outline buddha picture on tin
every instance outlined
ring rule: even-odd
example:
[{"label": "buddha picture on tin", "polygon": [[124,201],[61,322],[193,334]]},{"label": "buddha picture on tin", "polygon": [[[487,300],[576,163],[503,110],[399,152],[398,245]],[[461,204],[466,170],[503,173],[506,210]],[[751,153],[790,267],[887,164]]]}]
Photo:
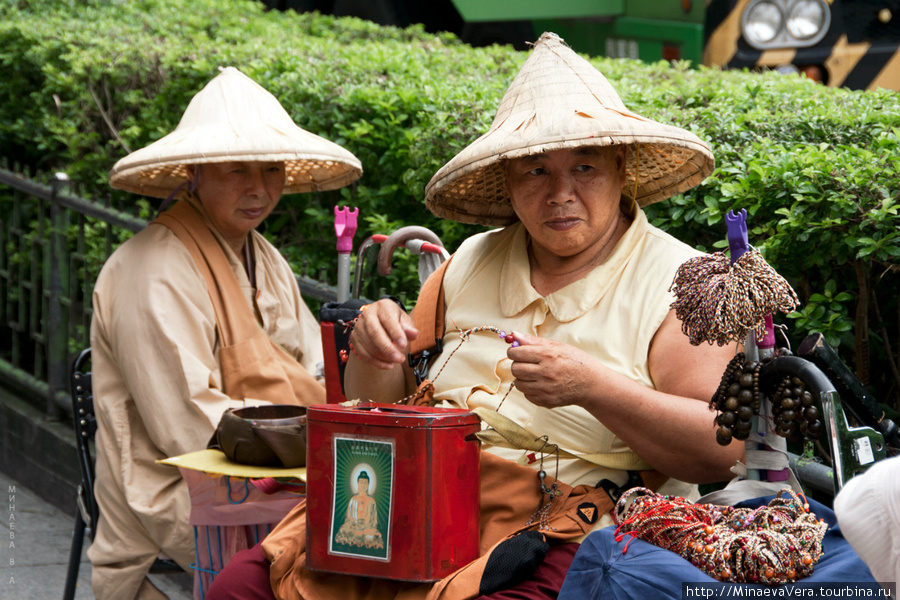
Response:
[{"label": "buddha picture on tin", "polygon": [[370,478],[365,470],[361,470],[357,480],[357,486],[358,492],[351,498],[347,508],[344,521],[335,537],[337,543],[353,546],[380,549],[384,547],[383,537],[377,528],[378,520],[375,500],[368,493]]},{"label": "buddha picture on tin", "polygon": [[335,437],[334,441],[335,463],[335,486],[330,553],[355,556],[380,560],[389,560],[389,550],[391,491],[393,476],[393,440],[349,437],[341,438]]}]

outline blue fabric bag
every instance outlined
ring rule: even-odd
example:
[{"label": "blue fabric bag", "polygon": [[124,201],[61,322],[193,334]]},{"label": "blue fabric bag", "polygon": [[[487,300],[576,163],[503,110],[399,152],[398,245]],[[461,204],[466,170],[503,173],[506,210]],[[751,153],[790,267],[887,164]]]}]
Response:
[{"label": "blue fabric bag", "polygon": [[[771,586],[760,584],[735,584],[719,582],[677,554],[642,540],[626,535],[619,543],[615,539],[615,525],[591,533],[581,545],[573,561],[559,595],[559,600],[598,600],[667,599],[680,600],[686,596],[683,591],[683,583],[701,584],[705,590],[719,590],[712,597],[723,597],[721,587],[740,586],[750,588],[766,588]],[[832,587],[838,584],[851,584],[854,590],[864,589],[881,590],[870,571],[842,535],[833,510],[813,500],[809,500],[810,510],[829,524],[823,543],[824,553],[810,577],[780,587]],[[741,502],[735,506],[754,508],[767,504],[773,499],[774,495]],[[622,553],[627,543],[627,551]]]}]

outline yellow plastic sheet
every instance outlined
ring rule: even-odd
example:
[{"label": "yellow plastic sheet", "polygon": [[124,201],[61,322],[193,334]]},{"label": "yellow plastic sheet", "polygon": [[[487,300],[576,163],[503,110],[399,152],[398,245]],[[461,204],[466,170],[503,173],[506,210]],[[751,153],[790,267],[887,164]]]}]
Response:
[{"label": "yellow plastic sheet", "polygon": [[232,461],[220,450],[207,449],[157,461],[159,463],[208,473],[253,479],[272,478],[293,478],[306,482],[307,472],[306,467],[284,468],[255,466],[240,464]]}]

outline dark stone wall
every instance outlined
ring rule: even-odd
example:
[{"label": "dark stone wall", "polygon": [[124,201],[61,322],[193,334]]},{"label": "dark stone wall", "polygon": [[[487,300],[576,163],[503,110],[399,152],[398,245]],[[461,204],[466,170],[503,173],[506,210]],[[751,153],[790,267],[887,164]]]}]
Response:
[{"label": "dark stone wall", "polygon": [[49,503],[74,516],[77,485],[80,479],[73,429],[69,423],[48,421],[44,414],[27,401],[4,389],[0,389],[0,470],[13,478]]}]

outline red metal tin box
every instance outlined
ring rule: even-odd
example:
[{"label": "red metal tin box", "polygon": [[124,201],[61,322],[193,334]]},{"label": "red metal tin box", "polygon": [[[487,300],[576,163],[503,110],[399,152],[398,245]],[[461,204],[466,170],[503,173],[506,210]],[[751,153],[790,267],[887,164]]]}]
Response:
[{"label": "red metal tin box", "polygon": [[309,569],[410,581],[437,581],[479,557],[479,443],[473,434],[480,429],[480,420],[471,412],[459,409],[405,406],[367,403],[352,407],[337,405],[317,405],[308,408],[307,505],[307,565]]}]

